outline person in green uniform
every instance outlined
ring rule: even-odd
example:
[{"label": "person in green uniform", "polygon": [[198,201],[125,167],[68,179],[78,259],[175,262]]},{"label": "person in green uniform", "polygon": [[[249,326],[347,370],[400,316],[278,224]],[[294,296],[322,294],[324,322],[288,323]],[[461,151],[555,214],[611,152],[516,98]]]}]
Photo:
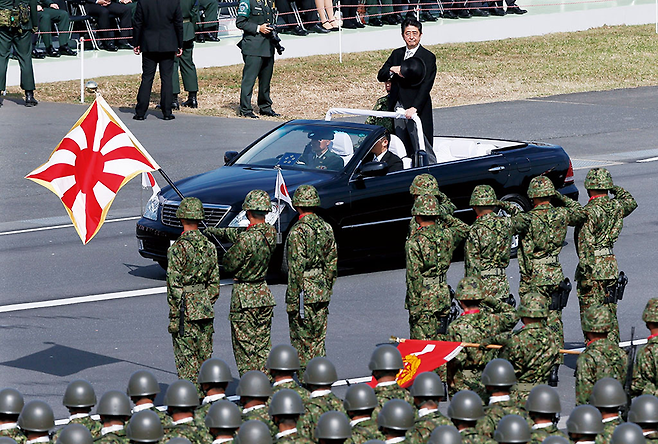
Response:
[{"label": "person in green uniform", "polygon": [[[196,67],[193,60],[193,52],[195,36],[195,21],[198,15],[198,3],[194,0],[181,0],[181,7],[183,19],[183,51],[180,57],[175,58],[173,76],[173,91],[174,97],[172,105],[172,109],[179,109],[180,105],[186,107],[194,108],[198,108],[197,94],[199,89]],[[184,88],[188,93],[188,99],[184,102],[181,105],[178,98],[180,92],[179,69],[180,71]],[[213,4],[217,5],[217,2],[213,0]]]},{"label": "person in green uniform", "polygon": [[268,410],[268,404],[269,398],[274,394],[269,380],[265,374],[257,370],[253,370],[245,373],[240,380],[235,393],[240,397],[239,403],[243,409],[242,414],[243,423],[252,420],[262,421],[269,429],[270,439],[272,439],[279,431],[270,418]]},{"label": "person in green uniform", "polygon": [[[20,87],[25,91],[25,107],[37,106],[38,102],[34,97],[35,83],[32,62],[32,34],[38,29],[37,0],[0,0],[0,93],[6,92],[6,77],[8,62],[13,48],[19,63],[21,75]],[[0,97],[0,106],[3,104]]]},{"label": "person in green uniform", "polygon": [[68,384],[63,397],[63,405],[69,410],[69,424],[81,424],[88,428],[94,438],[101,437],[101,430],[102,426],[100,422],[93,420],[90,415],[92,407],[96,405],[97,399],[92,385],[87,380],[75,380]]},{"label": "person in green uniform", "polygon": [[273,395],[269,404],[269,414],[273,422],[278,428],[279,432],[275,436],[277,443],[288,443],[311,444],[315,441],[300,435],[297,428],[300,416],[305,412],[304,405],[301,398],[298,393],[290,389],[282,389]]},{"label": "person in green uniform", "polygon": [[595,407],[601,412],[604,429],[597,439],[597,444],[610,444],[615,428],[623,422],[620,414],[622,407],[626,406],[628,400],[622,384],[614,378],[606,377],[598,380],[594,385],[588,402]]},{"label": "person in green uniform", "polygon": [[396,378],[398,373],[404,368],[404,363],[399,350],[394,346],[390,344],[383,344],[376,347],[371,356],[369,366],[373,378],[377,383],[374,390],[378,400],[378,404],[373,413],[373,418],[376,418],[384,404],[391,399],[403,399],[412,406],[414,405],[413,398],[408,391],[399,385]]},{"label": "person in green uniform", "polygon": [[188,439],[193,444],[203,444],[212,442],[212,438],[208,432],[208,426],[201,427],[194,421],[194,411],[199,405],[199,400],[198,393],[194,384],[187,380],[181,379],[171,384],[165,394],[164,404],[167,406],[167,414],[171,421],[164,426],[164,442],[175,437],[180,437]]},{"label": "person in green uniform", "polygon": [[373,411],[379,404],[377,397],[372,387],[366,384],[361,383],[349,387],[346,392],[343,402],[343,406],[350,420],[350,425],[352,429],[351,441],[355,444],[362,444],[371,439],[375,438],[383,440],[384,436],[379,432],[377,423],[373,416]]},{"label": "person in green uniform", "polygon": [[233,381],[229,366],[226,362],[218,358],[211,358],[204,362],[201,367],[197,381],[201,388],[204,395],[201,406],[194,413],[196,424],[201,427],[205,427],[205,419],[208,412],[212,405],[218,402],[226,399],[226,390],[229,383]]},{"label": "person in green uniform", "polygon": [[650,333],[646,346],[638,351],[636,362],[634,366],[632,377],[631,396],[638,396],[643,394],[658,395],[658,298],[652,298],[647,303],[642,315],[642,319]]},{"label": "person in green uniform", "polygon": [[338,379],[336,368],[330,360],[324,357],[314,357],[308,364],[307,370],[304,374],[304,384],[310,393],[309,398],[305,403],[305,412],[300,419],[298,426],[299,434],[309,439],[313,439],[313,431],[321,415],[329,411],[343,411],[343,405],[339,398],[334,395],[331,390],[331,386]]},{"label": "person in green uniform", "polygon": [[410,394],[414,399],[414,403],[417,410],[417,418],[414,424],[414,430],[412,434],[416,439],[423,443],[427,441],[435,428],[442,425],[453,425],[447,417],[443,416],[439,410],[439,402],[446,397],[444,384],[436,373],[432,372],[423,372],[416,377],[410,390]]},{"label": "person in green uniform", "polygon": [[150,410],[144,410],[134,414],[126,427],[126,435],[130,442],[130,443],[147,444],[152,444],[159,443],[162,439],[164,435],[162,424],[157,414]]},{"label": "person in green uniform", "polygon": [[24,405],[24,399],[21,393],[12,388],[7,388],[0,390],[0,437],[8,437],[15,440],[17,444],[24,444],[26,440],[25,436],[20,430],[17,425],[18,418]]},{"label": "person in green uniform", "polygon": [[227,400],[220,400],[212,405],[205,417],[205,426],[209,432],[209,436],[213,438],[215,444],[219,444],[232,442],[235,435],[242,424],[241,410],[237,405]]},{"label": "person in green uniform", "polygon": [[221,39],[218,38],[218,32],[219,26],[218,19],[219,3],[215,0],[199,0],[198,3],[199,7],[200,7],[196,18],[199,23],[198,28],[199,34],[197,34],[196,40],[200,43],[204,43],[206,39],[213,42],[217,42]]},{"label": "person in green uniform", "polygon": [[[84,425],[78,424],[68,424],[60,431],[59,436],[56,441],[56,444],[93,444],[94,440],[90,431]],[[2,444],[8,444],[7,442]]]},{"label": "person in green uniform", "polygon": [[658,399],[653,395],[644,394],[639,396],[633,400],[628,415],[628,421],[639,425],[642,429],[648,444],[654,444],[658,443]]},{"label": "person in green uniform", "polygon": [[[46,47],[46,55],[53,57],[58,57],[61,55],[73,56],[77,55],[76,51],[72,50],[70,46],[70,34],[69,29],[70,19],[69,14],[65,7],[65,3],[60,0],[40,0],[37,6],[38,16],[38,25],[41,37],[43,42]],[[59,31],[59,48],[56,50],[53,46],[51,33],[54,29],[53,24],[56,24]]]},{"label": "person in green uniform", "polygon": [[125,393],[118,391],[108,391],[103,394],[98,404],[97,411],[101,418],[102,426],[100,433],[100,437],[95,439],[96,444],[126,444],[128,440],[125,431],[125,425],[131,416],[130,400]]},{"label": "person in green uniform", "polygon": [[162,422],[166,418],[166,414],[156,408],[154,404],[156,396],[160,393],[160,388],[157,379],[151,372],[144,370],[140,370],[133,373],[129,379],[127,390],[127,394],[135,405],[132,411],[132,415],[144,410],[151,410],[157,413]]},{"label": "person in green uniform", "polygon": [[38,400],[34,400],[25,404],[19,416],[17,423],[20,428],[27,439],[27,443],[51,444],[55,442],[51,436],[51,432],[55,425],[54,413],[51,407],[45,402]]},{"label": "person in green uniform", "polygon": [[566,434],[559,430],[558,423],[560,418],[561,408],[560,397],[556,390],[547,385],[538,385],[529,393],[525,406],[526,410],[534,424],[533,425],[531,431],[532,442],[542,442],[550,436],[559,436],[567,439]]},{"label": "person in green uniform", "polygon": [[479,434],[476,428],[477,421],[485,416],[482,400],[475,392],[467,390],[463,390],[456,393],[452,398],[446,414],[451,420],[461,435],[463,444],[495,444],[495,441],[483,435]]},{"label": "person in green uniform", "polygon": [[309,392],[298,384],[293,378],[294,374],[300,370],[300,362],[297,350],[293,347],[287,344],[280,344],[273,347],[268,356],[266,364],[272,383],[272,388],[275,393],[283,389],[290,389],[296,392],[301,398],[304,403],[309,399]]}]

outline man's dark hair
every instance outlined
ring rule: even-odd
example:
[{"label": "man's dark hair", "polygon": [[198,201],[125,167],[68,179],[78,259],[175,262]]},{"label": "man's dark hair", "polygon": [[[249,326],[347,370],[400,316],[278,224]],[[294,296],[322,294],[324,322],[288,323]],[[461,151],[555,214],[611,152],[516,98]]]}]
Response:
[{"label": "man's dark hair", "polygon": [[412,26],[416,27],[422,35],[422,23],[415,18],[407,18],[402,22],[401,27],[401,31],[404,35],[404,33],[407,27]]},{"label": "man's dark hair", "polygon": [[384,138],[390,143],[391,139],[391,135],[389,131],[387,130],[386,129],[383,137]]}]

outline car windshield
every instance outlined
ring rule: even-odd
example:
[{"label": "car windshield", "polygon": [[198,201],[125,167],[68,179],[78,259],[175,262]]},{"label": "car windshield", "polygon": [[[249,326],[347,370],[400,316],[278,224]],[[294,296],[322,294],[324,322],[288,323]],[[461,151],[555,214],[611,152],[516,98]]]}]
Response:
[{"label": "car windshield", "polygon": [[370,133],[368,129],[354,128],[341,128],[313,125],[284,125],[268,135],[236,160],[235,165],[245,165],[265,167],[272,167],[277,166],[302,169],[341,171],[358,150],[362,142]]}]

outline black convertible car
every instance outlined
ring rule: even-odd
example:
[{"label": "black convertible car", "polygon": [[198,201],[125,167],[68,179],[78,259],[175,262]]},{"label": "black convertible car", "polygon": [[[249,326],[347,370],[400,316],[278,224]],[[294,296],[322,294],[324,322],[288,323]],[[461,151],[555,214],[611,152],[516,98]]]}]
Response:
[{"label": "black convertible car", "polygon": [[[394,172],[387,172],[386,164],[362,161],[371,148],[384,136],[383,127],[340,121],[293,120],[279,126],[240,152],[226,152],[224,166],[180,181],[175,184],[183,195],[198,197],[204,204],[208,226],[245,227],[249,223],[241,207],[244,198],[251,189],[263,189],[273,195],[279,167],[291,196],[299,185],[312,183],[317,189],[323,202],[319,214],[334,227],[341,261],[403,255],[412,203],[409,187],[414,177],[422,173],[429,173],[436,177],[442,191],[447,194],[458,208],[456,215],[468,223],[474,219],[474,213],[468,205],[470,195],[476,184],[492,185],[500,199],[510,201],[525,209],[531,208],[526,192],[530,180],[537,175],[548,175],[560,192],[576,199],[578,194],[569,157],[562,147],[543,143],[458,137],[435,137],[433,146],[437,161],[429,164],[426,155],[409,158],[400,140],[393,136],[389,149],[403,159],[404,169]],[[136,231],[140,254],[166,267],[167,248],[181,233],[182,228],[175,215],[181,197],[170,187],[166,187],[148,202],[143,217],[137,222]],[[273,261],[274,271],[281,267],[286,235],[297,218],[295,210],[283,203],[279,206],[273,196],[272,211],[266,220],[277,227],[280,216],[281,243]],[[325,141],[334,159],[339,155],[342,162],[316,167],[306,160],[311,148],[310,140],[316,133],[333,134],[333,140]],[[220,260],[224,250],[231,245],[224,245],[218,248]]]}]

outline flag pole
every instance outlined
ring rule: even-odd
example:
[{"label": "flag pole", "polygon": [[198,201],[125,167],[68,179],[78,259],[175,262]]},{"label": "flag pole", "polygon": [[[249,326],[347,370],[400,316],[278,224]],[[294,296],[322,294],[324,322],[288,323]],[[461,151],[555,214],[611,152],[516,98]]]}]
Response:
[{"label": "flag pole", "polygon": [[[580,355],[582,351],[575,350],[571,350],[561,349],[558,351],[562,354]],[[460,345],[463,347],[477,348],[481,347],[481,344],[475,343],[462,342]],[[391,336],[390,339],[391,342],[404,343],[408,339]],[[491,344],[484,348],[491,349],[501,349],[503,345]]]},{"label": "flag pole", "polygon": [[[277,197],[277,213],[278,211],[277,218],[277,244],[282,244],[281,224],[280,217],[282,212],[281,210],[280,201],[281,203],[280,197],[280,193],[278,192],[276,193]],[[281,169],[279,165],[275,165],[275,169],[277,169],[277,178],[275,182],[275,187],[277,187],[279,174],[282,174]]]}]

